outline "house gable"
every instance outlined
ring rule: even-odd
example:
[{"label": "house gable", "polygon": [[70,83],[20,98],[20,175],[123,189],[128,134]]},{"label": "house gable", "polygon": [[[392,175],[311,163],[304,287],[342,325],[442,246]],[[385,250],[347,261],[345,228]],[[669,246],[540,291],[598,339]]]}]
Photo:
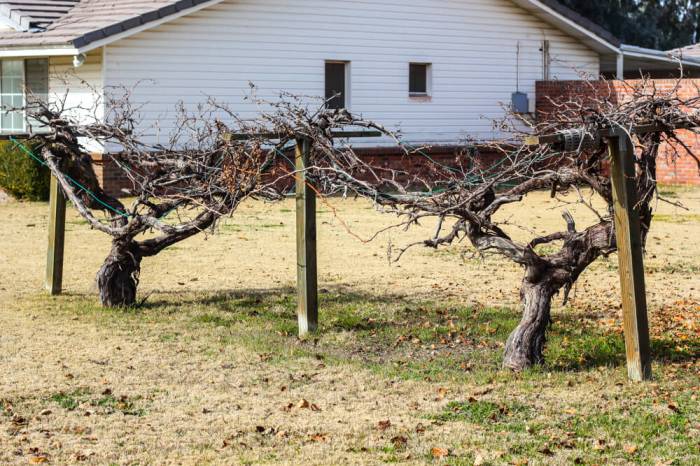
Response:
[{"label": "house gable", "polygon": [[[274,0],[229,0],[105,45],[105,81],[108,86],[137,86],[131,97],[143,105],[143,124],[154,128],[152,138],[165,141],[175,124],[171,111],[179,100],[192,110],[210,96],[227,103],[245,118],[253,118],[260,110],[248,100],[251,82],[257,85],[257,96],[275,101],[282,90],[301,95],[326,96],[324,80],[326,62],[346,63],[348,108],[399,130],[412,142],[453,143],[471,136],[481,139],[498,138],[491,121],[503,115],[503,106],[510,103],[513,92],[525,93],[534,101],[535,81],[545,78],[580,79],[581,75],[598,77],[600,55],[589,47],[508,0],[428,0],[367,2],[363,0],[307,0],[298,2]],[[423,96],[410,96],[410,64],[429,64],[431,92]],[[549,54],[542,52],[546,40]]]},{"label": "house gable", "polygon": [[[0,2],[0,11],[11,24],[15,15],[23,23],[29,24],[33,21],[42,28],[46,28],[46,32],[17,34],[0,34],[0,48],[19,46],[24,47],[58,45],[69,46],[83,52],[98,48],[128,36],[221,2],[222,0],[135,0],[121,4],[106,0],[81,1],[77,0],[29,0],[10,2]],[[509,0],[549,24],[582,41],[591,48],[600,52],[608,52],[619,46],[619,41],[606,31],[568,8],[563,6],[556,0]],[[395,6],[397,11],[411,7],[403,2]]]}]

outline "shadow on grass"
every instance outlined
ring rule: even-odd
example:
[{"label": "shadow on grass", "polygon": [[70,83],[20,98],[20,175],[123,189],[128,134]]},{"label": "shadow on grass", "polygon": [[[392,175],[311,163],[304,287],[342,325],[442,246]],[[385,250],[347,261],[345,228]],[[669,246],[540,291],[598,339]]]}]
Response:
[{"label": "shadow on grass", "polygon": [[[251,289],[231,291],[223,290],[211,293],[159,293],[153,298],[146,300],[140,308],[143,312],[147,312],[173,306],[206,308],[236,318],[258,317],[263,319],[284,320],[296,323],[296,289],[292,287],[282,287],[271,289]],[[419,308],[419,303],[404,295],[392,294],[377,295],[360,293],[338,287],[330,289],[324,289],[319,292],[319,306],[321,310],[320,323],[323,331],[371,331],[397,324],[382,317],[381,310],[398,306],[410,306],[406,309]],[[371,317],[372,312],[363,312],[363,310],[376,310],[375,318]]]},{"label": "shadow on grass", "polygon": [[[620,367],[626,365],[626,351],[623,333],[605,331],[590,325],[582,326],[580,316],[566,316],[557,321],[550,331],[546,354],[547,366],[559,371],[585,371],[600,367]],[[665,337],[651,338],[651,350],[653,359],[658,363],[679,363],[697,360],[700,356],[700,339],[693,339],[684,341],[682,346],[671,338]]]},{"label": "shadow on grass", "polygon": [[[207,325],[226,328],[232,335],[231,341],[248,342],[255,350],[277,354],[313,354],[340,361],[354,360],[388,374],[411,378],[463,377],[465,372],[492,373],[499,370],[504,342],[520,320],[519,312],[506,308],[470,307],[443,302],[416,300],[404,295],[358,293],[341,287],[325,289],[320,293],[320,332],[309,339],[300,342],[296,335],[296,290],[290,286],[272,289],[224,290],[213,292],[183,292],[155,293],[138,308],[118,310],[112,312],[157,321],[176,314],[198,326]],[[559,372],[582,372],[601,367],[623,367],[625,363],[625,348],[623,335],[602,329],[591,322],[597,317],[567,313],[555,315],[555,322],[548,332],[545,370]],[[681,347],[669,337],[652,340],[653,355],[657,361],[678,363],[695,360],[700,352],[700,340],[684,341]],[[77,296],[78,300],[86,304],[87,296]]]}]

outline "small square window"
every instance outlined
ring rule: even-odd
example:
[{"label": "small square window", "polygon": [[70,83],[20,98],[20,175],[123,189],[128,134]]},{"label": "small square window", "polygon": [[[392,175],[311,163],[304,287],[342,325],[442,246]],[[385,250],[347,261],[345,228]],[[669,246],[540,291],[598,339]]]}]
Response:
[{"label": "small square window", "polygon": [[431,78],[430,74],[431,68],[431,64],[421,63],[411,63],[409,66],[409,96],[428,96],[430,92],[430,84]]}]

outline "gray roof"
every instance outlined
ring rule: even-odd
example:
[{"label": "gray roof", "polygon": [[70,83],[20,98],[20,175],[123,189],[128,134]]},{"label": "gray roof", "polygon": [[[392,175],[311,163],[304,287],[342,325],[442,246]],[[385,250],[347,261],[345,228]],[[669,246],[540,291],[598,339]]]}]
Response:
[{"label": "gray roof", "polygon": [[[72,46],[76,48],[84,47],[94,42],[172,15],[182,11],[212,0],[76,0],[73,7],[69,8],[64,14],[52,22],[41,32],[12,32],[0,33],[0,47]],[[52,4],[70,2],[33,1],[11,2],[15,4],[24,4],[23,9],[34,3]]]},{"label": "gray roof", "polygon": [[692,45],[670,51],[672,53],[680,56],[687,57],[700,58],[700,43]]},{"label": "gray roof", "polygon": [[25,0],[23,1],[0,1],[0,14],[8,18],[20,28],[24,30],[32,29],[36,28],[43,29],[69,12],[81,0]]},{"label": "gray roof", "polygon": [[[0,0],[0,15],[3,6],[28,18],[35,18],[33,25],[46,29],[39,32],[10,32],[0,33],[0,48],[60,46],[82,48],[101,40],[188,9],[215,0],[40,0],[8,1],[4,2]],[[605,30],[568,8],[563,6],[556,0],[539,0],[542,4],[617,48],[621,42]]]}]

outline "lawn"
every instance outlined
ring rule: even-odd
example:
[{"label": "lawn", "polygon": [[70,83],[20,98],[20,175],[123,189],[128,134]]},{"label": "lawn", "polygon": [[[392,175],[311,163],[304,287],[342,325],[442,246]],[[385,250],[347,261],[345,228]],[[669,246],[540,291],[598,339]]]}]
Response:
[{"label": "lawn", "polygon": [[[47,205],[7,201],[0,204],[0,418],[0,463],[189,464],[373,464],[391,462],[411,464],[697,464],[700,460],[700,244],[700,189],[664,187],[664,195],[687,205],[688,211],[662,203],[649,238],[646,259],[654,356],[654,382],[642,384],[627,383],[619,306],[616,257],[597,263],[583,276],[567,306],[556,305],[544,366],[519,375],[499,369],[504,340],[517,322],[519,268],[497,257],[477,258],[465,243],[441,250],[413,249],[397,264],[388,264],[387,251],[429,235],[434,225],[424,225],[410,232],[388,232],[369,244],[359,241],[396,220],[376,212],[366,202],[334,199],[319,208],[320,331],[317,335],[300,341],[295,335],[295,267],[293,203],[248,203],[212,235],[197,237],[144,262],[140,291],[144,303],[135,309],[103,310],[98,306],[93,277],[108,249],[108,240],[70,212],[68,222],[65,294],[52,299],[41,292],[45,257]],[[528,199],[527,208],[504,213],[511,223],[527,223],[543,233],[562,227],[561,205],[541,192]],[[583,225],[592,215],[584,209],[571,209]]]}]

